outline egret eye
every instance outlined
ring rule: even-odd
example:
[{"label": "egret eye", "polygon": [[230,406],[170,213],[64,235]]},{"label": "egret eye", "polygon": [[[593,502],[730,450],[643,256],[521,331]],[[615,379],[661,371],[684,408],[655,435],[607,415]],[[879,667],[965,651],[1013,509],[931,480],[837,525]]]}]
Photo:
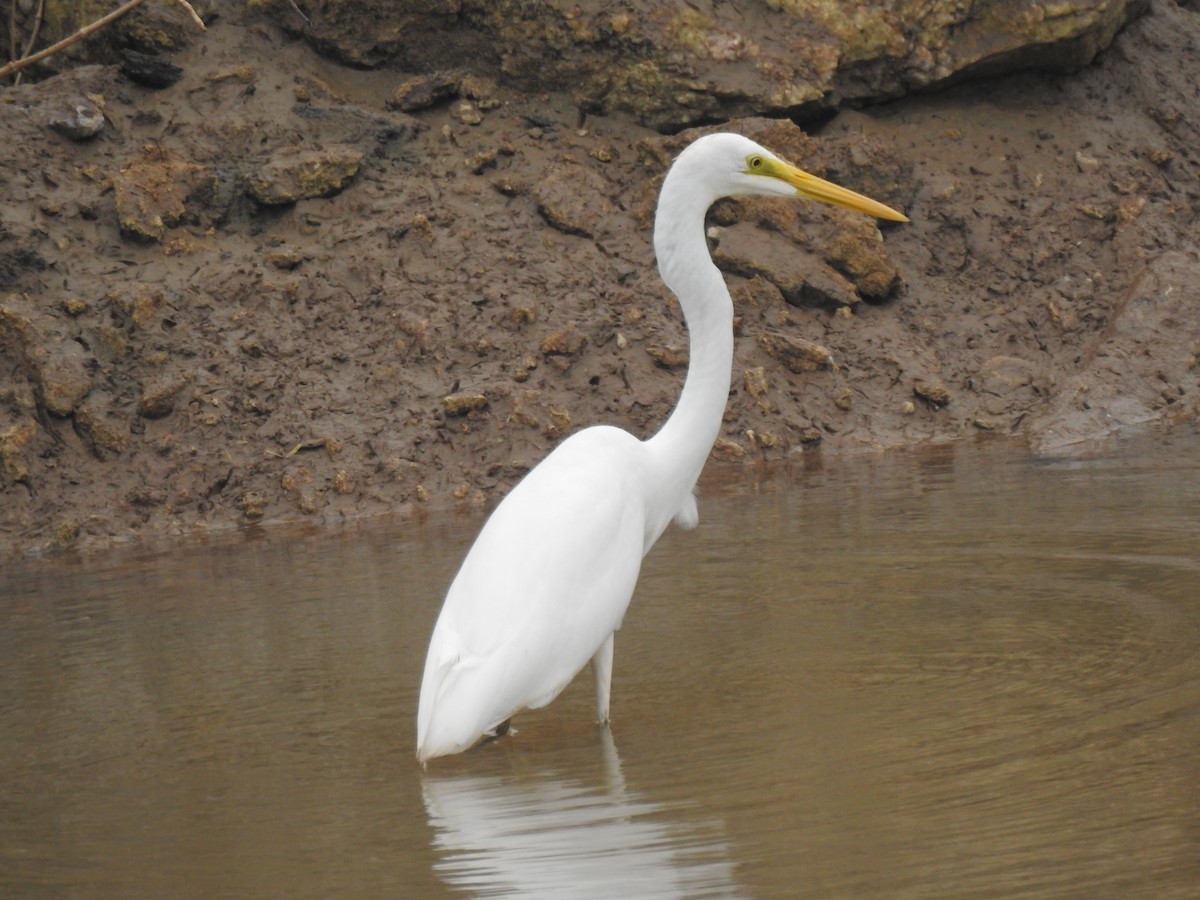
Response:
[{"label": "egret eye", "polygon": [[759,156],[753,156],[748,159],[748,165],[750,170],[754,170],[759,169],[763,166],[764,162],[763,158]]}]

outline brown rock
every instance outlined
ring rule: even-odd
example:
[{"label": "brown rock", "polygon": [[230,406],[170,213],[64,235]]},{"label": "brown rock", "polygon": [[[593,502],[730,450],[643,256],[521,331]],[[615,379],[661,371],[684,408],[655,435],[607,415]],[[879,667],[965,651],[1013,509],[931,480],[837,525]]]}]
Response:
[{"label": "brown rock", "polygon": [[688,352],[677,348],[659,345],[648,345],[645,350],[658,367],[670,370],[687,366],[689,359]]},{"label": "brown rock", "polygon": [[443,398],[443,406],[445,413],[449,416],[463,416],[471,412],[487,408],[489,401],[485,395],[478,393],[456,393]]},{"label": "brown rock", "polygon": [[190,381],[190,377],[182,373],[171,373],[162,376],[145,385],[138,406],[138,414],[149,419],[163,418],[173,412],[176,397]]},{"label": "brown rock", "polygon": [[104,113],[101,105],[91,98],[85,97],[76,97],[66,103],[65,107],[51,114],[47,122],[50,128],[75,141],[87,141],[98,135],[105,125]]},{"label": "brown rock", "polygon": [[856,305],[860,299],[854,285],[823,262],[782,234],[765,230],[749,223],[738,223],[726,228],[713,228],[716,245],[713,253],[714,261],[725,271],[748,278],[761,278],[775,286],[789,305],[829,307]]},{"label": "brown rock", "polygon": [[37,390],[38,402],[49,412],[59,416],[69,416],[92,388],[92,377],[88,370],[89,358],[78,342],[66,336],[53,318],[37,311],[25,300],[14,296],[0,303],[0,344],[11,342],[24,361]]},{"label": "brown rock", "polygon": [[601,224],[613,216],[614,209],[607,195],[610,188],[606,179],[601,175],[582,165],[565,165],[557,167],[533,185],[532,192],[539,211],[548,223],[564,233],[591,236],[595,234]]},{"label": "brown rock", "polygon": [[901,277],[896,267],[892,262],[874,220],[860,216],[847,216],[839,233],[824,247],[828,260],[849,278],[863,298],[870,300],[883,300],[890,296],[901,283]]},{"label": "brown rock", "polygon": [[391,108],[409,112],[425,109],[459,96],[460,84],[457,78],[444,72],[414,76],[404,81],[397,87],[387,104]]},{"label": "brown rock", "polygon": [[143,148],[140,156],[124,165],[113,180],[114,194],[119,226],[125,236],[144,241],[156,241],[162,238],[166,229],[179,223],[188,213],[188,205],[194,196],[216,196],[219,192],[218,181],[213,172],[206,167],[186,160],[174,152],[149,143]]},{"label": "brown rock", "polygon": [[759,346],[770,356],[779,361],[790,371],[797,374],[812,372],[829,365],[832,359],[832,354],[828,349],[807,339],[776,334],[761,334],[758,339]]},{"label": "brown rock", "polygon": [[540,347],[542,353],[547,356],[558,356],[575,357],[582,351],[587,342],[586,336],[577,330],[573,325],[548,333],[542,340]]},{"label": "brown rock", "polygon": [[913,393],[933,406],[939,408],[947,406],[951,398],[950,393],[946,387],[939,382],[922,382],[914,384]]},{"label": "brown rock", "polygon": [[765,367],[760,367],[762,366],[744,370],[743,375],[743,381],[745,389],[750,396],[757,398],[762,398],[768,393],[768,382]]},{"label": "brown rock", "polygon": [[102,459],[109,453],[117,454],[126,449],[129,441],[129,424],[111,411],[111,398],[93,393],[75,410],[74,421],[81,435],[89,445],[94,455]]},{"label": "brown rock", "polygon": [[37,434],[38,428],[36,421],[30,418],[24,418],[0,433],[0,464],[6,477],[12,482],[28,483],[30,473],[25,453],[25,448]]},{"label": "brown rock", "polygon": [[711,452],[712,458],[724,461],[738,461],[743,459],[746,455],[746,449],[736,441],[728,438],[718,437],[715,442]]},{"label": "brown rock", "polygon": [[361,151],[345,145],[336,145],[316,150],[306,150],[296,147],[286,149],[277,153],[257,170],[246,178],[246,192],[256,201],[266,206],[290,204],[303,199],[328,196],[341,190],[358,172],[363,156]]}]

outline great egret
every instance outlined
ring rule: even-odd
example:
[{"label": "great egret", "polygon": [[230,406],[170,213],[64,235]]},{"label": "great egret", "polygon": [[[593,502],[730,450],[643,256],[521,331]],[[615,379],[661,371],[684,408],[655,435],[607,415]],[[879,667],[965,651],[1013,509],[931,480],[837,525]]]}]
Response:
[{"label": "great egret", "polygon": [[417,723],[417,758],[421,761],[466,750],[487,734],[503,731],[516,711],[548,705],[591,659],[595,670],[597,720],[608,723],[614,637],[631,599],[642,559],[672,519],[686,529],[699,521],[693,489],[719,430],[730,386],[733,351],[733,304],[724,280],[707,251],[704,214],[717,199],[734,195],[806,197],[902,223],[909,220],[893,209],[793,167],[749,139],[735,134],[714,134],[698,138],[680,153],[664,179],[656,214],[654,242],[661,277],[681,303],[690,337],[690,365],[678,404],[662,428],[645,442],[614,426],[592,426],[569,437],[523,479],[489,517],[451,585],[431,639],[422,682]]}]

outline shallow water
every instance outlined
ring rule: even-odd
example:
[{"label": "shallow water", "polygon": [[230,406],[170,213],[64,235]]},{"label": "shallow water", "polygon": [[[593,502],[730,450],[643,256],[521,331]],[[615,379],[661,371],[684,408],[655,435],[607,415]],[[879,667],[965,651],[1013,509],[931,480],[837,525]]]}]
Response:
[{"label": "shallow water", "polygon": [[1200,875],[1200,436],[1179,435],[1149,444],[1125,444],[1096,459],[1031,460],[1005,448],[960,448],[836,462],[705,488],[696,532],[669,531],[650,557],[616,649],[612,733],[591,726],[591,677],[583,677],[548,709],[518,717],[516,736],[421,770],[412,757],[416,694],[425,646],[445,588],[479,523],[466,517],[189,544],[170,552],[8,564],[0,574],[0,892],[5,897],[515,896],[526,897],[1192,897]]}]

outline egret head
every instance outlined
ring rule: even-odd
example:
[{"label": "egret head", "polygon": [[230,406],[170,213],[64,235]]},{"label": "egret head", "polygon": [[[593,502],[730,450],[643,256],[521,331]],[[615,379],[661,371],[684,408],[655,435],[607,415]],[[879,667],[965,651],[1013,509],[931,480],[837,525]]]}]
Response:
[{"label": "egret head", "polygon": [[698,165],[697,170],[706,173],[715,197],[743,195],[768,195],[806,198],[842,207],[884,219],[901,222],[909,221],[906,216],[883,204],[806,172],[786,162],[748,138],[736,134],[722,133],[702,137],[691,144],[680,157],[681,162],[688,156],[694,156]]}]

